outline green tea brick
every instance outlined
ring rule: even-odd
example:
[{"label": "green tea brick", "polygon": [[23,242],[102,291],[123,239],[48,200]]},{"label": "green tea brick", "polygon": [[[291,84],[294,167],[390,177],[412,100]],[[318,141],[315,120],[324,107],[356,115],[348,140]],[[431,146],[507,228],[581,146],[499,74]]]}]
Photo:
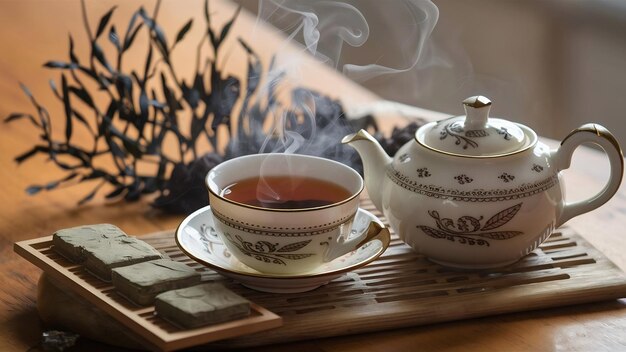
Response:
[{"label": "green tea brick", "polygon": [[148,244],[140,240],[133,237],[120,237],[101,243],[98,247],[88,248],[84,264],[87,270],[96,276],[106,281],[111,281],[111,269],[119,267],[126,266],[138,263],[162,258],[162,255],[155,249]]},{"label": "green tea brick", "polygon": [[166,259],[160,259],[112,269],[112,281],[114,286],[123,296],[140,305],[149,305],[153,303],[156,295],[163,292],[195,285],[200,283],[200,274],[186,264]]},{"label": "green tea brick", "polygon": [[86,260],[87,254],[89,249],[96,248],[112,240],[129,237],[125,233],[116,226],[109,224],[98,224],[94,225],[88,225],[59,230],[53,234],[53,250],[73,262],[80,263]]},{"label": "green tea brick", "polygon": [[245,317],[250,314],[250,305],[249,301],[229,290],[220,284],[210,283],[190,287],[166,292],[158,295],[155,300],[156,311],[159,316],[175,324],[184,328],[194,328],[206,325],[220,323]]}]

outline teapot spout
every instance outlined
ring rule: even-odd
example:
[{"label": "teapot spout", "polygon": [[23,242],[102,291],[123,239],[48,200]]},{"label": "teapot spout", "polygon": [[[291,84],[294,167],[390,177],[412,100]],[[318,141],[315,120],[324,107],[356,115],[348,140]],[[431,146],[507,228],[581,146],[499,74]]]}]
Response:
[{"label": "teapot spout", "polygon": [[386,172],[387,166],[393,161],[386,153],[375,138],[366,131],[362,129],[357,132],[346,136],[342,140],[342,144],[348,144],[357,150],[363,162],[364,170],[364,177],[365,185],[371,200],[379,211],[383,212],[382,201],[382,187]]}]

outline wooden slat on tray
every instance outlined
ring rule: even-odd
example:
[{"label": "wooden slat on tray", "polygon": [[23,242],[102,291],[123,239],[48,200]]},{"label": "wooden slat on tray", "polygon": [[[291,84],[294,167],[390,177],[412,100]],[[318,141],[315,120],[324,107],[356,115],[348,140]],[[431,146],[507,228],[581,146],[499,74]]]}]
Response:
[{"label": "wooden slat on tray", "polygon": [[[313,291],[294,294],[279,294],[258,292],[239,285],[206,268],[205,276],[213,280],[222,280],[238,293],[282,316],[284,323],[282,327],[261,333],[243,336],[215,343],[213,347],[244,347],[383,330],[514,312],[584,303],[626,297],[626,275],[571,228],[563,227],[532,253],[514,265],[499,270],[463,271],[449,269],[428,261],[425,257],[416,253],[393,233],[391,245],[380,258],[366,266],[337,279]],[[151,235],[142,238],[148,242],[156,241],[171,254],[178,253],[172,233]],[[363,200],[361,206],[386,221],[380,212],[376,210],[369,200]],[[176,258],[200,269],[202,266],[183,256]]]},{"label": "wooden slat on tray", "polygon": [[[254,303],[251,306],[251,315],[245,318],[229,322],[193,329],[183,329],[175,326],[155,314],[154,306],[142,307],[133,304],[118,294],[111,284],[97,279],[87,272],[84,267],[70,262],[51,249],[52,243],[52,236],[15,243],[16,252],[48,273],[55,279],[63,283],[90,302],[100,308],[136,333],[141,339],[150,344],[152,349],[167,351],[188,347],[237,336],[274,328],[281,325],[281,317]],[[159,248],[159,240],[154,241]]]}]

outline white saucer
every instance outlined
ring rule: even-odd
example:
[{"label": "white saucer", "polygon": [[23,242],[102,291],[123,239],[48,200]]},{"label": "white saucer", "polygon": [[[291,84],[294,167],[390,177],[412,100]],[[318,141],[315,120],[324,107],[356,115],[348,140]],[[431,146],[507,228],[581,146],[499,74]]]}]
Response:
[{"label": "white saucer", "polygon": [[295,275],[286,275],[266,274],[255,270],[238,261],[226,248],[214,227],[210,205],[196,211],[183,220],[176,231],[176,242],[183,252],[198,262],[250,288],[260,291],[278,293],[294,293],[310,291],[348,272],[368,264],[380,256],[388,247],[390,240],[390,235],[388,230],[378,218],[366,210],[358,209],[350,236],[358,235],[366,231],[376,231],[377,235],[357,249],[322,266],[308,273]]}]

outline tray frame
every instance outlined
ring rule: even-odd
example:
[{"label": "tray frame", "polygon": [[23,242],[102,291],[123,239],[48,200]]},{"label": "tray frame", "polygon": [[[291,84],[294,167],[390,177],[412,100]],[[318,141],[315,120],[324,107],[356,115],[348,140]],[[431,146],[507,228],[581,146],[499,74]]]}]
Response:
[{"label": "tray frame", "polygon": [[245,318],[228,322],[192,329],[182,329],[177,327],[154,314],[155,309],[153,305],[144,307],[135,305],[128,301],[117,293],[112,284],[99,280],[87,273],[82,265],[70,262],[52,250],[52,235],[39,238],[17,242],[14,246],[15,252],[40,268],[52,277],[114,318],[119,322],[130,329],[154,350],[165,351],[170,351],[275,328],[282,325],[282,318],[255,303],[251,302],[251,315]]},{"label": "tray frame", "polygon": [[[502,270],[472,272],[454,271],[429,262],[414,252],[394,235],[390,246],[382,256],[372,263],[311,292],[297,295],[269,296],[254,292],[246,294],[249,298],[281,315],[285,326],[264,333],[243,336],[214,344],[220,347],[247,347],[352,334],[373,332],[517,312],[543,309],[622,298],[626,296],[626,277],[623,272],[570,228],[562,228],[534,252],[538,255],[524,260]],[[414,278],[400,273],[413,260],[420,262],[412,269],[425,271]],[[361,291],[359,295],[348,296],[349,291]],[[545,258],[549,255],[561,258],[554,260]],[[440,295],[445,291],[451,294]],[[284,306],[291,302],[292,307]]]}]

